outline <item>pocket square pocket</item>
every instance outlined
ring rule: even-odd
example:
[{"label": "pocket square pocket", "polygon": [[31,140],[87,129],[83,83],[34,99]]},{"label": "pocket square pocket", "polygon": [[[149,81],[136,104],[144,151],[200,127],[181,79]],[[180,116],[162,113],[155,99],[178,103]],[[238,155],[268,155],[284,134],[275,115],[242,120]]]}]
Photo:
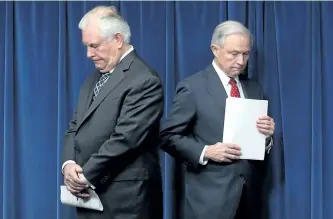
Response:
[{"label": "pocket square pocket", "polygon": [[101,202],[99,197],[95,191],[89,188],[88,191],[91,197],[87,199],[85,199],[79,198],[73,195],[66,187],[66,186],[61,185],[61,191],[60,198],[62,203],[66,205],[69,205],[74,207],[78,207],[90,209],[99,211],[103,211],[103,206]]}]

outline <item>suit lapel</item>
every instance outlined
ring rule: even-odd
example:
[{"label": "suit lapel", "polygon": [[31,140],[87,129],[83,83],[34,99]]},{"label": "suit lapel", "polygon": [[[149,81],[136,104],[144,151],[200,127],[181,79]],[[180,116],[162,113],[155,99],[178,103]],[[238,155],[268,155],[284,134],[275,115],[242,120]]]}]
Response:
[{"label": "suit lapel", "polygon": [[240,80],[240,81],[242,88],[245,100],[246,99],[250,98],[248,97],[248,93],[247,90],[248,92],[248,87],[246,81],[242,80]]},{"label": "suit lapel", "polygon": [[[206,88],[211,97],[213,98],[215,103],[219,106],[225,108],[225,100],[228,96],[220,79],[218,75],[212,65],[210,65],[205,69],[207,77],[206,78]],[[243,92],[245,98],[250,99],[256,99],[257,97],[253,93],[251,89],[251,85],[250,85],[248,80],[240,75],[239,80],[240,80]]]},{"label": "suit lapel", "polygon": [[84,89],[83,90],[83,95],[86,99],[85,100],[85,105],[84,112],[86,112],[91,104],[93,93],[94,87],[98,80],[100,76],[100,72],[98,71],[94,73],[91,79],[87,84],[86,88]]},{"label": "suit lapel", "polygon": [[218,75],[212,65],[211,65],[207,67],[205,71],[207,72],[206,83],[205,85],[208,92],[213,99],[217,106],[223,109],[224,111],[225,105],[225,99],[228,97],[223,85]]},{"label": "suit lapel", "polygon": [[112,73],[107,81],[104,85],[100,92],[96,98],[91,104],[86,113],[86,115],[84,118],[84,119],[100,105],[100,104],[108,95],[125,77],[125,76],[121,69],[115,69],[113,73]]},{"label": "suit lapel", "polygon": [[256,98],[252,95],[251,90],[251,85],[250,87],[248,81],[243,79],[244,80],[240,80],[244,96],[247,99],[254,99]]},{"label": "suit lapel", "polygon": [[[133,61],[136,56],[135,51],[133,51],[125,57],[121,62],[119,62],[107,81],[96,98],[91,104],[89,107],[80,123],[78,125],[78,129],[82,124],[89,116],[103,101],[125,78],[127,76],[123,73],[129,69]],[[92,98],[94,86],[93,86],[90,91],[89,100],[93,99]]]}]

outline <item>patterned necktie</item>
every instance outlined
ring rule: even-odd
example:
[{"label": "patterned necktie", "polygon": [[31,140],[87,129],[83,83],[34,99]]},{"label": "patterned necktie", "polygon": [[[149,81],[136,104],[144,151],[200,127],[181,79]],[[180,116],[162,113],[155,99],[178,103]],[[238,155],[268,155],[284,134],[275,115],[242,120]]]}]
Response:
[{"label": "patterned necktie", "polygon": [[94,89],[94,93],[93,100],[95,100],[100,91],[107,81],[108,80],[111,73],[109,72],[110,73],[106,73],[102,74],[102,75],[99,80],[96,84]]},{"label": "patterned necktie", "polygon": [[230,78],[229,84],[231,85],[231,90],[230,95],[231,97],[235,97],[240,98],[240,94],[237,84],[236,80],[234,78]]}]

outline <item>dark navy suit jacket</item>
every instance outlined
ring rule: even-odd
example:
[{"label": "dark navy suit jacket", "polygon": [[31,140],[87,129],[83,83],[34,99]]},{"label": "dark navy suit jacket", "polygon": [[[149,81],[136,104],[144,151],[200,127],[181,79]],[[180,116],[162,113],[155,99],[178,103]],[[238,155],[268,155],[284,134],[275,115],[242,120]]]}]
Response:
[{"label": "dark navy suit jacket", "polygon": [[[218,75],[211,64],[207,68],[189,77],[178,85],[172,106],[166,119],[161,128],[160,136],[163,140],[162,149],[179,159],[186,164],[185,178],[184,218],[189,219],[234,219],[242,193],[246,187],[246,199],[249,201],[250,209],[256,210],[250,218],[260,218],[254,214],[259,213],[259,195],[264,164],[264,161],[256,161],[242,160],[231,163],[219,163],[210,161],[204,166],[199,163],[200,156],[205,146],[214,144],[223,140],[223,132],[225,108],[225,103],[228,96]],[[255,82],[251,80],[244,80],[240,79],[245,98],[254,99],[263,99],[264,97],[262,88]]]},{"label": "dark navy suit jacket", "polygon": [[162,84],[158,74],[145,63],[133,50],[118,64],[96,99],[92,101],[94,87],[100,76],[100,72],[96,72],[89,77],[81,88],[78,104],[69,128],[64,137],[64,145],[62,157],[63,161],[73,160],[82,167],[84,175],[90,183],[94,185],[104,207],[103,212],[78,209],[78,219],[84,219],[88,218],[103,219],[117,218],[126,219],[155,219],[162,218],[162,190],[158,148],[160,142],[159,137],[159,123],[164,109],[164,98]]}]

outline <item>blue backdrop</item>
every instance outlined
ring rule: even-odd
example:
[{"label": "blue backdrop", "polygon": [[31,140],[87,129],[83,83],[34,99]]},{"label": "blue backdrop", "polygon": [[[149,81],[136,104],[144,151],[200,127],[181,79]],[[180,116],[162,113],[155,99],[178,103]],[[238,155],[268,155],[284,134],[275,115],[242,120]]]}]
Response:
[{"label": "blue backdrop", "polygon": [[[86,58],[86,54],[77,25],[83,14],[96,5],[116,5],[127,20],[132,30],[132,42],[138,53],[160,73],[163,78],[166,89],[166,112],[170,106],[176,85],[181,79],[194,73],[211,63],[210,41],[215,25],[227,19],[234,19],[245,23],[254,35],[255,43],[249,63],[248,76],[255,79],[263,86],[269,101],[270,111],[276,122],[276,144],[272,151],[272,159],[269,165],[269,176],[263,188],[266,192],[267,214],[266,219],[326,219],[333,218],[333,187],[333,162],[331,158],[333,154],[333,99],[330,94],[333,90],[333,64],[331,54],[333,50],[333,2],[147,2],[129,2],[0,2],[0,177],[1,198],[0,203],[0,217],[4,219],[73,219],[73,210],[60,204],[59,199],[59,184],[63,181],[60,171],[60,152],[62,148],[62,138],[77,100],[80,86],[93,69],[92,63]],[[165,219],[176,219],[178,204],[175,200],[175,193],[178,182],[174,161],[162,152],[161,164],[163,168]]]}]

